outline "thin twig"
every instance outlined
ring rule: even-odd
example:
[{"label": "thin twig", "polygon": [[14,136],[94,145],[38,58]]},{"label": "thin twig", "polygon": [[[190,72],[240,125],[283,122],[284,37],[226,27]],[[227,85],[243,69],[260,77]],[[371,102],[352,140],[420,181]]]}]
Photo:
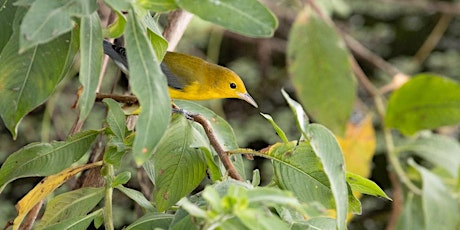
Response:
[{"label": "thin twig", "polygon": [[453,18],[453,14],[442,14],[440,18],[428,37],[420,48],[417,52],[414,57],[414,59],[419,65],[422,64],[431,53],[438,43],[447,29],[449,25]]},{"label": "thin twig", "polygon": [[128,95],[119,95],[113,94],[97,93],[96,96],[96,101],[101,101],[106,98],[110,98],[118,102],[123,103],[130,104],[134,104],[138,103],[138,100],[136,96]]},{"label": "thin twig", "polygon": [[217,153],[220,159],[227,171],[229,176],[237,180],[242,181],[243,181],[243,179],[234,166],[229,157],[227,153],[222,147],[214,133],[213,129],[211,125],[207,119],[203,116],[199,114],[190,114],[194,121],[200,124],[203,128],[211,144]]},{"label": "thin twig", "polygon": [[342,36],[347,45],[354,54],[360,57],[364,60],[383,71],[391,76],[394,76],[401,73],[399,70],[387,62],[379,56],[375,54],[360,43],[352,37],[342,32]]}]

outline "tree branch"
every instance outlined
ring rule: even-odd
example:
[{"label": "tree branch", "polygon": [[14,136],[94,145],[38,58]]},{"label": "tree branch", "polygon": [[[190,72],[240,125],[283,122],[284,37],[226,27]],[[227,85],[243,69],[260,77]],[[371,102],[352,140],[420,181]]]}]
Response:
[{"label": "tree branch", "polygon": [[211,144],[216,151],[220,159],[227,171],[229,176],[237,180],[242,181],[243,181],[243,179],[234,166],[229,157],[227,153],[222,147],[214,133],[213,129],[211,125],[207,119],[203,116],[199,114],[189,114],[191,118],[202,126]]}]

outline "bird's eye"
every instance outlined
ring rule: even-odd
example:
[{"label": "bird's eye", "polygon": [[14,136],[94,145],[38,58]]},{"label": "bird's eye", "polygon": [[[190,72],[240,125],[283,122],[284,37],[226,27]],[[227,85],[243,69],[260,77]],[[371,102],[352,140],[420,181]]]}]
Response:
[{"label": "bird's eye", "polygon": [[230,88],[235,89],[237,87],[235,83],[231,82],[233,83],[230,83]]}]

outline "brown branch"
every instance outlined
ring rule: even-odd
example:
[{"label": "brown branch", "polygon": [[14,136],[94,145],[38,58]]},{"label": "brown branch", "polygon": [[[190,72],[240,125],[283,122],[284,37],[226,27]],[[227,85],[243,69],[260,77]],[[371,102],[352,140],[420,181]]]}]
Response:
[{"label": "brown branch", "polygon": [[183,10],[179,10],[172,12],[169,16],[169,20],[168,24],[163,33],[163,35],[168,42],[168,51],[173,51],[176,47],[180,40],[187,27],[187,26],[191,20],[193,15]]},{"label": "brown branch", "polygon": [[229,176],[237,180],[242,181],[243,181],[243,179],[234,166],[229,157],[227,153],[222,147],[214,133],[213,129],[211,125],[207,119],[203,116],[199,114],[189,114],[193,119],[196,122],[200,124],[203,128],[211,144],[216,151],[220,159],[227,171]]},{"label": "brown branch", "polygon": [[101,101],[106,98],[110,98],[118,102],[123,103],[130,104],[134,104],[138,103],[138,100],[136,96],[128,95],[119,95],[113,94],[97,93],[96,96],[96,101]]}]

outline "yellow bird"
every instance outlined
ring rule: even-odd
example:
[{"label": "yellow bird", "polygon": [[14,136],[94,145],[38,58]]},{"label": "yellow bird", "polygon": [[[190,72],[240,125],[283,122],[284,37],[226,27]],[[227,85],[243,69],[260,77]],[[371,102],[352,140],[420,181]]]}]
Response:
[{"label": "yellow bird", "polygon": [[[174,52],[167,52],[164,57],[161,67],[162,71],[167,78],[170,96],[174,99],[197,100],[204,100],[228,98],[237,98],[245,101],[257,108],[257,104],[247,91],[243,82],[239,76],[229,69],[215,64],[210,63],[202,59],[188,55]],[[125,48],[117,46],[105,40],[103,43],[104,54],[108,55],[126,74],[128,71],[128,64],[126,56]]]}]

